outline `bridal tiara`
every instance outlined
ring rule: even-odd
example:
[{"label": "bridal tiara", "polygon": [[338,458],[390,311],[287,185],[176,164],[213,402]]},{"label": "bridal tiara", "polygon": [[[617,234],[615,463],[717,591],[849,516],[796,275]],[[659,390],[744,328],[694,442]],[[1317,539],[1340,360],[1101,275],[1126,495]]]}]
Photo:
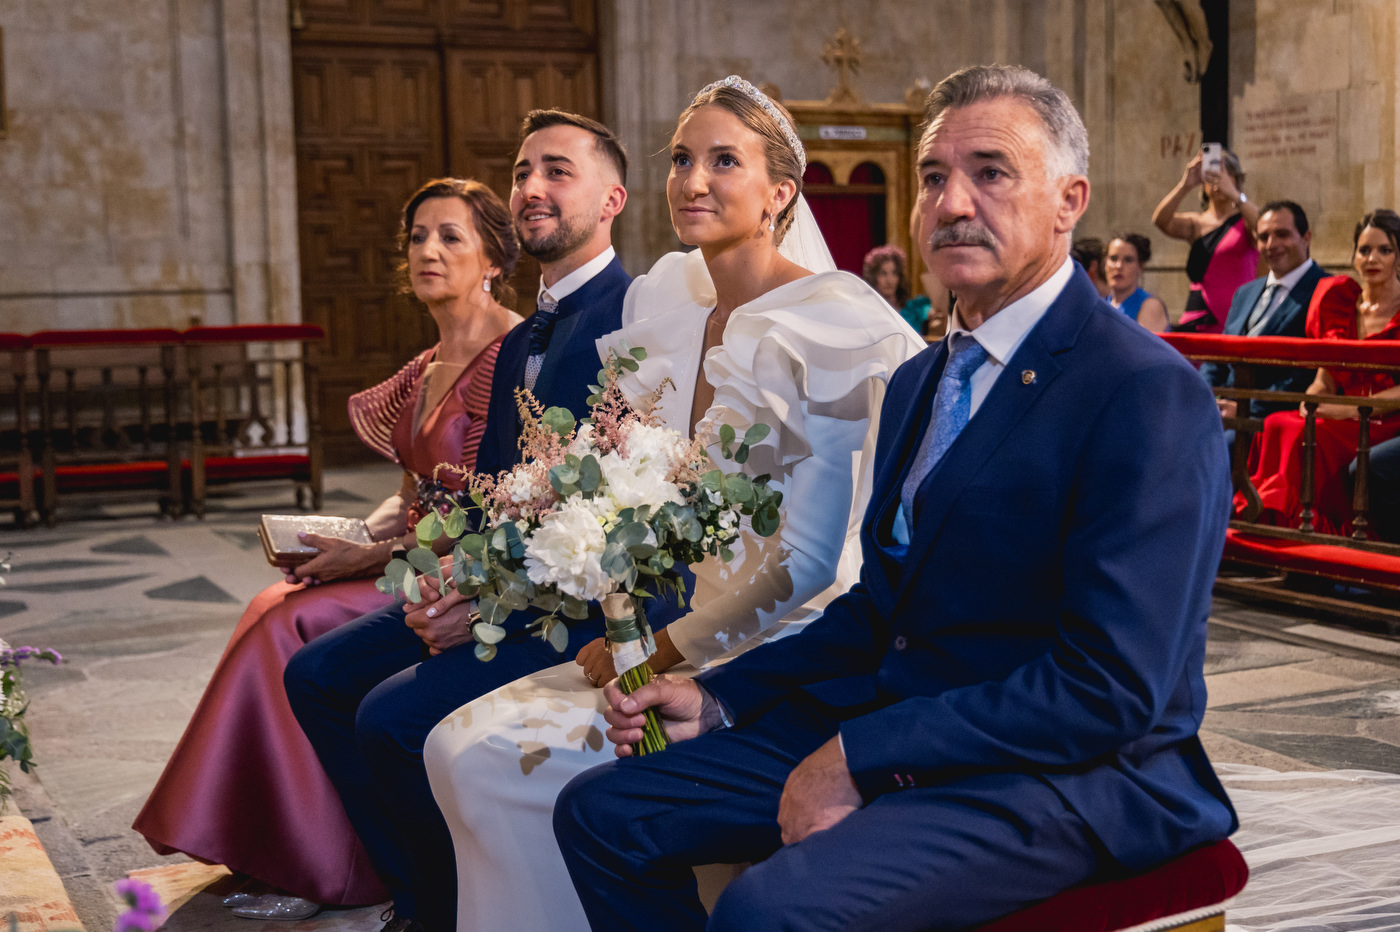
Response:
[{"label": "bridal tiara", "polygon": [[805,173],[806,163],[805,149],[791,124],[768,96],[747,80],[737,75],[731,75],[721,80],[711,83],[697,93],[696,99],[722,86],[733,88],[751,99],[763,109],[777,125],[797,158],[801,172]]}]

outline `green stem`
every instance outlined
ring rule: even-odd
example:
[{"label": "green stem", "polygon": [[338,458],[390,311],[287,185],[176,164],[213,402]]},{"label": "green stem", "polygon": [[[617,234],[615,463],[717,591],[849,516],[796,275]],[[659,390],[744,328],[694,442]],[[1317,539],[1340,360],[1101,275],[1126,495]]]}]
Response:
[{"label": "green stem", "polygon": [[[659,718],[653,708],[647,708],[645,712],[645,722],[642,740],[632,745],[633,754],[640,756],[665,749],[671,743]],[[626,694],[630,694],[653,679],[653,674],[648,661],[643,663],[624,672],[619,679],[622,691]]]}]

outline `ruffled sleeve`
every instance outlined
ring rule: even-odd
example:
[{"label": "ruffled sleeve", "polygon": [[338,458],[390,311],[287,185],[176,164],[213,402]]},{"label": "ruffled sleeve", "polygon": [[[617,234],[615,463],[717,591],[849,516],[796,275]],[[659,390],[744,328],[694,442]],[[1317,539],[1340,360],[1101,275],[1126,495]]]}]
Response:
[{"label": "ruffled sleeve", "polygon": [[[721,345],[711,349],[703,363],[716,397],[698,428],[729,424],[741,433],[756,422],[768,425],[772,433],[753,449],[744,470],[752,474],[768,473],[784,496],[780,529],[773,538],[759,538],[746,526],[730,564],[711,559],[697,566],[692,612],[667,626],[671,641],[687,660],[698,666],[740,648],[761,634],[771,637],[781,621],[792,631],[857,579],[860,559],[857,533],[870,493],[876,432],[885,383],[898,366],[925,348],[924,341],[863,281],[845,272],[828,272],[791,282],[733,311]],[[600,356],[624,343],[647,348],[647,359],[621,382],[630,399],[642,398],[668,377],[677,388],[663,397],[658,414],[672,428],[688,433],[687,417],[699,367],[704,323],[715,297],[701,255],[695,253],[666,256],[628,292],[623,328],[599,341]],[[738,469],[711,446],[711,457],[726,470]]]}]

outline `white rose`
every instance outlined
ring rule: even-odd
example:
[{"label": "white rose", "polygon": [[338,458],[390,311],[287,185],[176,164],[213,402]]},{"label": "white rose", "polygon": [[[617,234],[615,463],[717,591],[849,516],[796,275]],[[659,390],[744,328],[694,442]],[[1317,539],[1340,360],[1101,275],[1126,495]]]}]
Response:
[{"label": "white rose", "polygon": [[562,592],[584,600],[599,600],[613,590],[612,580],[602,570],[600,560],[606,545],[606,535],[592,511],[579,503],[569,502],[558,510],[544,517],[539,527],[526,543],[525,560],[527,575],[535,585],[553,584]]},{"label": "white rose", "polygon": [[636,466],[652,466],[667,474],[676,467],[688,445],[678,432],[673,430],[634,423],[624,438],[624,451],[629,462]]},{"label": "white rose", "polygon": [[636,464],[610,454],[600,463],[607,486],[607,493],[617,509],[635,508],[647,505],[657,508],[667,502],[684,503],[678,488],[666,478],[668,470],[664,464],[654,463]]}]

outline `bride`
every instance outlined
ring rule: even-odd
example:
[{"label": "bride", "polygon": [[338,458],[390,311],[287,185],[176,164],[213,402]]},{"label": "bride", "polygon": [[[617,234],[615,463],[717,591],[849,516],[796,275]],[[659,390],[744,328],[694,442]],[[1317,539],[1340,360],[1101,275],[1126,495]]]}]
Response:
[{"label": "bride", "polygon": [[[770,473],[784,497],[780,533],[766,540],[746,531],[730,564],[709,560],[697,566],[692,612],[657,632],[652,668],[691,672],[746,646],[796,630],[857,579],[860,560],[857,533],[867,501],[879,411],[887,378],[925,344],[886,302],[859,278],[837,270],[800,192],[806,157],[788,113],[748,82],[733,76],[703,89],[681,115],[672,142],[667,197],[679,240],[698,249],[664,256],[626,295],[622,329],[600,340],[600,356],[623,342],[649,350],[640,368],[621,383],[635,403],[668,378],[675,384],[656,409],[666,426],[693,436],[729,423],[739,432],[760,421],[773,429],[744,466],[750,474]],[[453,834],[458,872],[458,931],[586,929],[587,924],[552,835],[552,811],[557,792],[576,774],[611,757],[604,740],[602,685],[614,676],[607,646],[600,639],[582,649],[576,660],[518,680],[461,708],[433,729],[423,752],[434,793]]]}]

